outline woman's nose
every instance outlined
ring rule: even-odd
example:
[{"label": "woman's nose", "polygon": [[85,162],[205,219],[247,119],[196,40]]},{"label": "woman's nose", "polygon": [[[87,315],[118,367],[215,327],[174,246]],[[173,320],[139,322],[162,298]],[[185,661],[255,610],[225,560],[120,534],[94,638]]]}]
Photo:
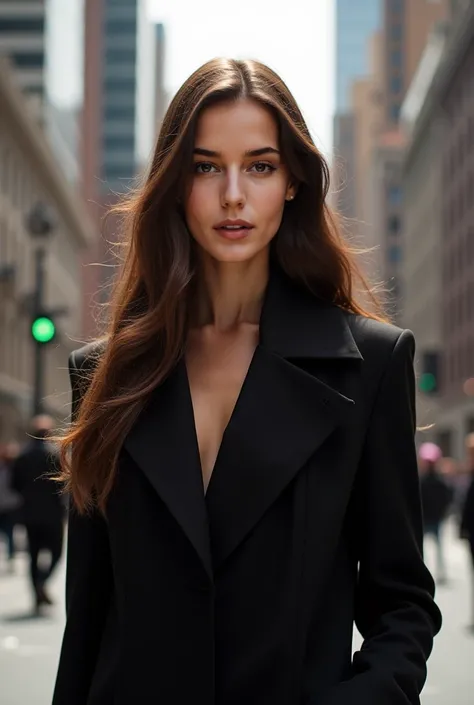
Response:
[{"label": "woman's nose", "polygon": [[240,171],[229,171],[226,177],[222,197],[223,204],[225,207],[242,206],[245,202],[245,191],[242,176]]}]

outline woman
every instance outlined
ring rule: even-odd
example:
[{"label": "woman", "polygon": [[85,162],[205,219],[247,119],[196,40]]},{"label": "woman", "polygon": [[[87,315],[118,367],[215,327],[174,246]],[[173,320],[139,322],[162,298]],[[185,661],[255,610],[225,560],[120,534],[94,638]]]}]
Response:
[{"label": "woman", "polygon": [[[366,315],[353,298],[356,268],[327,208],[328,170],[287,87],[269,68],[252,61],[213,60],[190,77],[176,95],[165,117],[146,183],[126,206],[129,216],[124,264],[113,302],[113,318],[107,340],[78,350],[70,359],[75,423],[62,442],[64,475],[75,506],[70,517],[67,589],[67,620],[53,705],[125,705],[146,703],[228,705],[317,703],[321,705],[418,703],[433,637],[440,627],[440,615],[433,602],[433,582],[422,560],[422,532],[414,438],[412,335]],[[350,659],[354,620],[365,639],[364,648]]]}]

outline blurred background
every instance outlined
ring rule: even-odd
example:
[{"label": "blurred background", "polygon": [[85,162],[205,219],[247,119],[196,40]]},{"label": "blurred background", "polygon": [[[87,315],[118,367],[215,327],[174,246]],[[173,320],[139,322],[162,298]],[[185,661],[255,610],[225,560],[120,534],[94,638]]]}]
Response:
[{"label": "blurred background", "polygon": [[[363,262],[370,280],[380,283],[388,311],[396,324],[413,330],[417,340],[418,445],[435,443],[440,456],[420,455],[421,480],[432,463],[449,491],[449,504],[437,521],[438,532],[428,526],[426,556],[439,584],[438,597],[446,622],[435,648],[422,703],[468,705],[474,688],[474,596],[469,549],[458,528],[474,463],[474,387],[474,0],[243,0],[230,6],[211,0],[0,0],[0,705],[47,705],[50,701],[63,624],[64,557],[55,573],[52,588],[56,604],[45,614],[31,613],[25,534],[17,507],[22,499],[6,499],[6,475],[21,450],[31,416],[45,412],[61,424],[69,415],[68,353],[97,334],[116,262],[110,242],[116,241],[117,221],[105,213],[127,191],[146,167],[162,117],[173,94],[192,71],[214,55],[261,59],[279,72],[298,100],[315,141],[332,166],[331,204],[341,213],[347,237],[367,252]],[[14,542],[5,526],[14,516]]]}]

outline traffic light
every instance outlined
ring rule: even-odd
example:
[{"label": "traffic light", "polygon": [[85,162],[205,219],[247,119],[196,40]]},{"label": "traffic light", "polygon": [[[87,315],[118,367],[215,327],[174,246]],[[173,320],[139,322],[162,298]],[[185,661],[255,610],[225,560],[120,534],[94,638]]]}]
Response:
[{"label": "traffic light", "polygon": [[440,390],[439,368],[440,368],[439,352],[430,351],[423,354],[422,361],[422,369],[419,381],[419,390],[427,395],[437,394]]},{"label": "traffic light", "polygon": [[52,318],[46,314],[40,314],[35,316],[32,322],[31,331],[34,342],[40,345],[51,343],[54,339],[56,334],[56,327]]}]

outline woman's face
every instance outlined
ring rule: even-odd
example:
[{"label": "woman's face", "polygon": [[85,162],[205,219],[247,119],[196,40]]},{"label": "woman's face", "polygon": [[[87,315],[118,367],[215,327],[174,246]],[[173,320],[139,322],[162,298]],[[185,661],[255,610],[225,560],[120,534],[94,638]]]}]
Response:
[{"label": "woman's face", "polygon": [[290,176],[280,156],[277,124],[271,113],[255,101],[243,99],[238,101],[217,104],[204,110],[199,119],[197,127],[191,188],[185,206],[186,221],[191,234],[202,249],[215,260],[223,262],[243,262],[254,258],[269,246],[281,223],[285,202],[294,196],[294,189],[290,182]]}]

